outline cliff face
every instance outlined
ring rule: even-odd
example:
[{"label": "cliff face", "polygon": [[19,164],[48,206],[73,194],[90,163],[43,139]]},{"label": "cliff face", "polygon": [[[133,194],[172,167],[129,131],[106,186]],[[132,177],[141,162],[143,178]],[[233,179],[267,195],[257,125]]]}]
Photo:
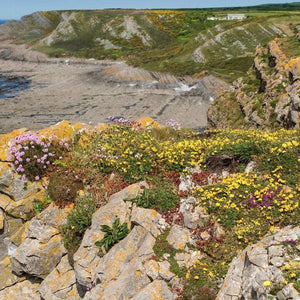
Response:
[{"label": "cliff face", "polygon": [[[62,11],[38,12],[24,17],[19,21],[8,22],[0,27],[0,36],[4,33],[10,37],[15,37],[19,43],[25,43],[37,50],[43,51],[51,56],[68,57],[73,56],[100,59],[120,59],[125,60],[136,66],[140,66],[153,71],[165,71],[180,75],[189,75],[209,69],[230,79],[238,74],[242,75],[249,68],[257,44],[265,44],[279,35],[285,35],[286,22],[286,14],[281,14],[258,16],[249,13],[248,17],[242,21],[231,21],[207,20],[213,12],[200,11],[158,10],[96,10],[94,11]],[[296,22],[298,15],[292,13],[288,15],[290,23]]]},{"label": "cliff face", "polygon": [[[259,127],[280,126],[286,128],[300,128],[300,99],[299,95],[300,89],[300,68],[299,43],[295,36],[292,38],[278,38],[270,42],[267,47],[257,47],[253,65],[244,77],[237,79],[234,83],[235,110],[239,110],[244,126]],[[209,126],[214,127],[234,126],[232,119],[232,112],[227,116],[218,124],[219,116],[218,108],[223,105],[228,101],[229,95],[223,97],[220,101],[211,106],[208,113]]]}]

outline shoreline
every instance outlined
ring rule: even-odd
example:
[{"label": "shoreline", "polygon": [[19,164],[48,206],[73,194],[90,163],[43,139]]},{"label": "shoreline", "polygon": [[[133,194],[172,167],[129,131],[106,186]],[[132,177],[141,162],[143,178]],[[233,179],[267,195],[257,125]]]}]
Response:
[{"label": "shoreline", "polygon": [[[0,73],[4,72],[9,75],[22,76],[31,80],[31,87],[18,93],[14,98],[6,99],[0,99],[0,134],[6,133],[18,128],[24,127],[30,130],[38,130],[61,121],[66,120],[72,123],[80,122],[93,125],[107,121],[108,116],[121,116],[131,120],[135,120],[143,116],[148,116],[163,125],[166,120],[173,119],[181,123],[183,127],[206,127],[206,113],[211,99],[217,96],[217,94],[229,88],[226,84],[219,83],[212,75],[193,82],[188,79],[186,84],[173,76],[169,75],[149,72],[131,67],[122,62],[116,61],[99,61],[91,59],[79,59],[75,58],[59,59],[52,59],[41,53],[30,50],[23,45],[12,45],[10,41],[0,40]],[[3,55],[7,55],[6,60]]]}]

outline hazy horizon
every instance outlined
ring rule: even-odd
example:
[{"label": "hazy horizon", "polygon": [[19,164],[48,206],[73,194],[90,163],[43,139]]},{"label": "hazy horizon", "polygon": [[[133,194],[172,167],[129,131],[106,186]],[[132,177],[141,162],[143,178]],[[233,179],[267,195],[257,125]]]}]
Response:
[{"label": "hazy horizon", "polygon": [[276,4],[298,2],[294,0],[290,1],[274,0],[234,0],[230,1],[226,0],[190,0],[188,4],[186,0],[165,0],[163,5],[161,0],[154,0],[150,1],[140,0],[101,0],[103,1],[95,0],[65,0],[63,3],[59,0],[54,0],[50,1],[44,0],[30,0],[26,1],[22,0],[14,0],[8,1],[4,0],[0,0],[0,20],[20,19],[22,16],[30,14],[37,11],[57,10],[100,9],[114,8],[143,9],[159,9],[157,8],[166,9],[189,8],[207,8],[228,7],[251,6],[262,4],[269,4],[271,3]]}]

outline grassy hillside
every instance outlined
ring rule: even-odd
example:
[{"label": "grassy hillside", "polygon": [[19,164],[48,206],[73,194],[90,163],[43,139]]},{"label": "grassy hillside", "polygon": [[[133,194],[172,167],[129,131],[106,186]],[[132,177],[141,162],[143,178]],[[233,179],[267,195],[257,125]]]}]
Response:
[{"label": "grassy hillside", "polygon": [[134,65],[150,70],[171,72],[177,75],[195,74],[205,70],[219,74],[230,81],[242,74],[250,67],[256,46],[266,44],[275,37],[279,35],[290,34],[290,26],[298,22],[300,13],[296,11],[263,11],[256,9],[246,9],[237,13],[246,13],[247,19],[240,21],[208,20],[211,16],[222,17],[237,10],[114,10],[86,11],[63,11],[41,12],[22,18],[21,22],[11,22],[5,26],[9,32],[17,37],[17,42],[31,44],[33,48],[47,53],[51,56],[62,57],[72,56],[101,59],[123,59]]}]

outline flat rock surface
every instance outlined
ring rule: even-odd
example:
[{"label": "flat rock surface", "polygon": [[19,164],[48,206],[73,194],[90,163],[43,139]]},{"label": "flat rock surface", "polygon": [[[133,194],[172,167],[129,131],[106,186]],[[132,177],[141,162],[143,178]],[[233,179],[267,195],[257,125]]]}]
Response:
[{"label": "flat rock surface", "polygon": [[6,40],[0,39],[0,73],[4,76],[22,76],[31,81],[30,88],[19,92],[14,98],[6,99],[0,99],[0,133],[6,133],[16,128],[40,129],[60,121],[64,119],[74,123],[79,122],[89,123],[96,125],[101,122],[105,122],[109,116],[121,116],[133,120],[137,119],[142,116],[149,116],[163,125],[167,119],[175,119],[186,127],[201,127],[206,126],[206,113],[210,102],[220,93],[229,88],[227,84],[211,75],[200,79],[180,78],[156,72],[149,72],[130,67],[122,62],[87,60],[71,58],[67,59],[51,59],[42,54],[29,50],[23,45],[12,45]]}]

